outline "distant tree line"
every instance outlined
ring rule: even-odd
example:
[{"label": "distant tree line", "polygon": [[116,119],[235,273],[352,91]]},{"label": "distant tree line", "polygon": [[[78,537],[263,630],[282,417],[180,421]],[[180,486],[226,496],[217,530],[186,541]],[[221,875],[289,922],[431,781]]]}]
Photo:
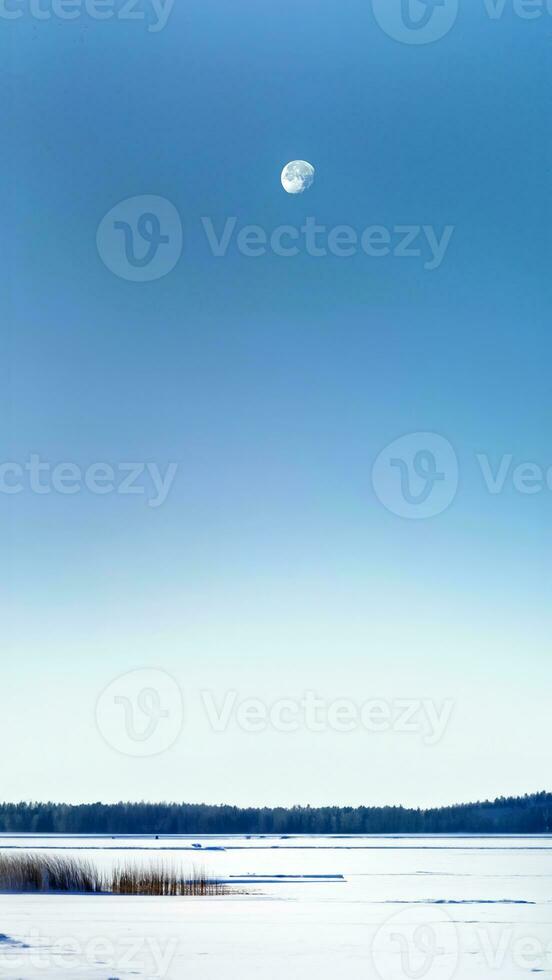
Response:
[{"label": "distant tree line", "polygon": [[516,834],[552,832],[552,793],[542,792],[517,798],[499,798],[495,800],[433,809],[410,809],[399,806],[369,807],[312,807],[308,806],[247,808],[224,805],[173,803],[120,802],[113,804],[96,803],[72,805],[68,804],[27,802],[0,804],[0,833],[108,834],[371,834],[415,833],[424,834]]}]

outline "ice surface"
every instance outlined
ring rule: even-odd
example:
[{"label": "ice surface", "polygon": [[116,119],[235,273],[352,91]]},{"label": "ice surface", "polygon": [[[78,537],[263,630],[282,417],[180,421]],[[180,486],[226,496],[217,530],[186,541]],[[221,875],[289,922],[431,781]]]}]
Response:
[{"label": "ice surface", "polygon": [[552,977],[552,838],[326,837],[37,837],[0,835],[0,850],[60,849],[65,854],[80,854],[104,866],[123,860],[176,862],[183,869],[202,868],[246,893],[212,898],[130,898],[110,896],[0,895],[0,976],[11,979],[81,977],[85,980],[145,978],[216,980],[220,978],[308,980],[356,980],[361,978],[447,980],[452,978],[514,980],[539,972]]}]

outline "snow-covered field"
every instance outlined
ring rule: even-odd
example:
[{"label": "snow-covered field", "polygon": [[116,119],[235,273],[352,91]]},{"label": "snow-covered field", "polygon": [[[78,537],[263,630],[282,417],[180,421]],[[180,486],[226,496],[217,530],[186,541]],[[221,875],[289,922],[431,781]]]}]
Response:
[{"label": "snow-covered field", "polygon": [[59,849],[65,854],[79,854],[103,865],[123,859],[175,861],[185,869],[202,868],[235,886],[237,894],[213,898],[128,898],[104,896],[0,895],[0,976],[14,980],[69,977],[102,980],[133,978],[269,980],[356,980],[361,978],[447,980],[453,978],[516,980],[537,973],[552,976],[552,838],[284,837],[165,837],[159,840],[142,837],[0,837],[0,851]]}]

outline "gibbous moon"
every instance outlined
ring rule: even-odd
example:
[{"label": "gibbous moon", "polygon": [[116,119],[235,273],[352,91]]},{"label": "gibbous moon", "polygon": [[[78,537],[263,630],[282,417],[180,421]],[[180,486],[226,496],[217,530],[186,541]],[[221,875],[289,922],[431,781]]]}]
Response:
[{"label": "gibbous moon", "polygon": [[281,183],[286,192],[290,194],[300,194],[309,189],[312,185],[314,181],[315,169],[310,163],[302,160],[295,160],[287,164],[284,168],[281,175]]}]

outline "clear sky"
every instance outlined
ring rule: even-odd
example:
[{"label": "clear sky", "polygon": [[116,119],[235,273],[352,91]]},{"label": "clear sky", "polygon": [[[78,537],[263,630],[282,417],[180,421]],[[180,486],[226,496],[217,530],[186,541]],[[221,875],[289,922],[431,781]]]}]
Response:
[{"label": "clear sky", "polygon": [[[0,493],[3,647],[5,652],[1,690],[2,790],[4,799],[112,800],[120,798],[249,803],[440,803],[540,789],[549,786],[550,574],[552,488],[520,493],[511,475],[522,462],[552,467],[550,372],[551,145],[549,116],[551,17],[523,19],[510,4],[465,3],[446,36],[423,45],[395,39],[379,23],[370,0],[235,0],[177,0],[162,30],[153,30],[151,3],[136,5],[150,20],[96,19],[83,9],[75,20],[38,19],[27,3],[11,2],[20,19],[0,19],[0,48],[9,81],[3,97],[2,208],[4,327],[0,378],[2,462],[22,467],[21,493]],[[112,272],[96,230],[118,202],[148,194],[172,203],[183,224],[183,253],[163,278],[135,282]],[[419,521],[398,516],[372,480],[373,463],[387,445],[411,433],[435,433],[451,444],[460,476],[444,511]],[[139,738],[135,755],[95,708],[102,691],[118,676],[146,668],[166,672],[183,691],[184,715],[165,750],[151,758]],[[383,701],[395,720],[388,731],[312,729],[299,711],[297,731],[251,731],[232,714],[224,732],[213,730],[201,691],[221,702],[231,690],[269,706],[314,692],[325,703]],[[268,233],[285,224],[299,230],[309,216],[326,228],[378,226],[391,254],[316,255],[299,238],[299,255],[244,255],[233,238],[224,256],[213,255],[202,217],[220,234],[227,218]],[[179,469],[160,507],[145,473],[143,494],[58,490],[38,491],[29,471],[33,455],[51,468],[65,462],[85,473],[96,462],[113,468],[132,462]],[[435,744],[396,722],[399,701],[455,704],[445,731]],[[286,195],[280,183],[280,169],[292,159],[307,159],[317,168],[314,186],[302,196]],[[507,453],[513,457],[502,493],[490,494],[476,454],[485,454],[494,474]],[[438,267],[430,269],[432,232],[440,239],[447,226],[453,233]],[[419,255],[400,255],[405,226],[419,228]],[[121,696],[128,706],[142,689],[133,674]],[[12,488],[19,471],[1,471]]]}]

